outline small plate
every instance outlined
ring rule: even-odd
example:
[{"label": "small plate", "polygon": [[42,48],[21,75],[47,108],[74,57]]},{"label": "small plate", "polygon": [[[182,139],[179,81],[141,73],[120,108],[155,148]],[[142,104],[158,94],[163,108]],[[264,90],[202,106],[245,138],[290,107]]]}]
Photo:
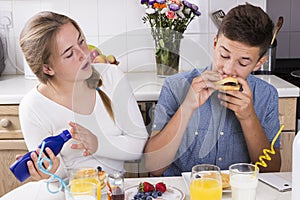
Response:
[{"label": "small plate", "polygon": [[[183,172],[182,175],[183,178],[187,188],[189,189],[190,185],[190,178],[191,172]],[[231,192],[231,189],[230,188],[226,188],[222,190],[223,193],[227,193]],[[221,171],[221,173],[229,173],[229,171],[227,170],[223,170],[225,171]]]},{"label": "small plate", "polygon": [[[175,187],[168,185],[167,186],[167,190],[163,193],[161,197],[155,198],[158,200],[184,200],[185,196],[185,195],[182,191]],[[137,194],[138,190],[138,185],[134,186],[133,186],[125,190],[125,200],[130,200],[134,199],[134,195]]]}]

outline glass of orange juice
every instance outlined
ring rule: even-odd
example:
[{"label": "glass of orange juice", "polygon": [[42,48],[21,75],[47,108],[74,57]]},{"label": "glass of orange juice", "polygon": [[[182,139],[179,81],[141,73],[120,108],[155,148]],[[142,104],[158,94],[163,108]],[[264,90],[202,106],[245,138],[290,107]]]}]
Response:
[{"label": "glass of orange juice", "polygon": [[71,189],[73,184],[88,182],[96,184],[97,188],[97,200],[101,200],[101,186],[100,182],[98,178],[98,170],[94,168],[79,168],[81,169],[76,169],[71,171],[69,183]]},{"label": "glass of orange juice", "polygon": [[221,200],[222,198],[222,178],[221,174],[220,169],[218,166],[206,164],[198,164],[200,165],[196,165],[192,168],[190,184],[190,199],[193,200],[200,200],[198,199],[205,200]]},{"label": "glass of orange juice", "polygon": [[97,185],[91,182],[85,182],[75,181],[68,185],[68,190],[65,191],[65,199],[68,200],[97,200]]}]

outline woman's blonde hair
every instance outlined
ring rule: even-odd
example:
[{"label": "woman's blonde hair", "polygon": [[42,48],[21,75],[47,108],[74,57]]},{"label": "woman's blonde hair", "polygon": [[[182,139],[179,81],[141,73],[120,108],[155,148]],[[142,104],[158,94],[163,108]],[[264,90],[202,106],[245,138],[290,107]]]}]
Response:
[{"label": "woman's blonde hair", "polygon": [[[54,41],[58,32],[62,26],[69,23],[73,24],[76,29],[83,35],[84,35],[77,22],[70,18],[64,15],[48,11],[43,11],[33,16],[25,25],[20,35],[20,46],[22,50],[24,56],[29,66],[41,83],[47,84],[53,77],[43,72],[43,64],[49,64],[49,59],[55,44]],[[94,89],[99,88],[102,84],[102,80],[98,71],[93,68],[91,77],[87,81],[88,87]],[[98,90],[101,98],[110,116],[114,119],[111,100],[102,90]]]}]

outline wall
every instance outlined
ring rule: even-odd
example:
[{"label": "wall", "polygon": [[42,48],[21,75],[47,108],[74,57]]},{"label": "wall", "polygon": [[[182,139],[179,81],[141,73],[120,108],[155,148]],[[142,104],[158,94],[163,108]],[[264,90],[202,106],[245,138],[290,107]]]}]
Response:
[{"label": "wall", "polygon": [[[15,74],[20,72],[12,67],[15,63],[23,72],[23,59],[22,54],[18,45],[19,34],[26,21],[33,15],[38,12],[44,10],[50,10],[65,14],[73,18],[79,23],[85,34],[89,43],[93,44],[100,47],[104,54],[114,54],[120,62],[120,67],[124,72],[139,71],[155,71],[154,52],[153,41],[150,34],[147,29],[148,25],[143,23],[142,18],[144,15],[145,11],[139,0],[90,0],[86,1],[80,0],[0,0],[0,11],[12,11],[13,26],[9,31],[9,54],[13,63],[8,63],[6,68],[3,74]],[[211,12],[221,9],[226,13],[231,8],[238,4],[242,4],[247,1],[237,0],[189,0],[199,6],[202,15],[191,23],[186,32],[181,48],[181,52],[182,56],[181,63],[182,70],[187,70],[194,67],[203,67],[210,64],[213,37],[217,30],[210,16]],[[248,2],[261,7],[265,10],[266,6],[266,0],[248,0]],[[0,28],[0,34],[4,34],[3,28]]]},{"label": "wall", "polygon": [[300,58],[300,53],[299,49],[300,45],[300,22],[299,24],[300,14],[299,10],[300,8],[300,0],[284,0],[286,1],[278,0],[267,0],[267,11],[274,22],[276,23],[279,16],[284,16],[284,22],[282,27],[277,37],[278,45],[277,52],[277,58]]}]

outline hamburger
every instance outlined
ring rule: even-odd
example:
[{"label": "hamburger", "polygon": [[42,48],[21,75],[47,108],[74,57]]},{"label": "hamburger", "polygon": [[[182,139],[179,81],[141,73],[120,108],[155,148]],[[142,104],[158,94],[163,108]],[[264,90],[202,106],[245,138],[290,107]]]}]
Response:
[{"label": "hamburger", "polygon": [[219,81],[215,82],[216,86],[217,86],[218,90],[225,90],[223,91],[233,90],[237,91],[240,90],[241,86],[241,85],[237,80],[236,78],[231,77],[227,77]]}]

